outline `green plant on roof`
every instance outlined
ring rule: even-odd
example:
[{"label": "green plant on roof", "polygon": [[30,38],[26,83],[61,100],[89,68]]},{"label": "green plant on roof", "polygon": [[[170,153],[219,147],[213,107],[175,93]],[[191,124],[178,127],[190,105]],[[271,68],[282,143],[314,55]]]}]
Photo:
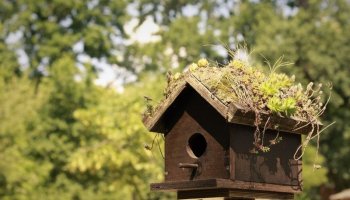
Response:
[{"label": "green plant on roof", "polygon": [[275,97],[270,98],[267,103],[267,106],[272,112],[277,113],[281,113],[287,116],[289,116],[293,115],[296,111],[296,101],[294,98],[290,97],[283,99],[279,98],[274,96]]},{"label": "green plant on roof", "polygon": [[169,76],[168,81],[168,86],[165,90],[165,96],[168,97],[171,92],[183,80],[184,76],[189,74],[195,77],[205,86],[210,90],[210,92],[227,105],[231,103],[238,105],[245,110],[254,112],[256,117],[256,129],[252,152],[269,152],[270,146],[275,144],[283,139],[279,137],[272,141],[268,145],[264,145],[262,140],[264,132],[260,130],[261,124],[260,118],[262,113],[270,116],[275,115],[292,118],[304,121],[313,126],[312,130],[301,148],[303,150],[313,136],[311,135],[316,131],[317,137],[322,130],[319,130],[318,121],[319,116],[325,111],[329,98],[323,103],[324,99],[321,84],[316,86],[311,82],[305,89],[299,84],[295,83],[295,76],[290,77],[283,73],[277,73],[278,68],[292,64],[284,61],[282,56],[272,65],[267,61],[265,61],[269,69],[269,73],[265,73],[262,69],[249,63],[249,60],[243,59],[236,53],[242,54],[246,49],[240,49],[234,52],[230,51],[232,59],[227,65],[220,65],[216,63],[210,63],[205,59],[201,59],[196,63],[190,64],[184,72]]},{"label": "green plant on roof", "polygon": [[283,74],[271,73],[267,79],[262,83],[261,84],[259,89],[266,97],[271,96],[277,95],[279,91],[284,90],[282,89],[288,88],[293,84],[294,80],[294,78],[289,78],[287,75]]}]

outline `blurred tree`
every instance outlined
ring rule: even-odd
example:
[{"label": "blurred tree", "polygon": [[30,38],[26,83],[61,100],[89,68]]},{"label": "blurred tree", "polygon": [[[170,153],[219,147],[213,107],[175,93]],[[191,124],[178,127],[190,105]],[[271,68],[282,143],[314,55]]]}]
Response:
[{"label": "blurred tree", "polygon": [[[123,48],[125,37],[124,24],[128,18],[126,11],[127,1],[16,1],[0,1],[0,92],[0,115],[1,157],[3,161],[0,166],[0,199],[25,199],[29,197],[35,199],[130,199],[161,198],[156,194],[150,194],[147,185],[150,179],[160,178],[162,165],[156,162],[162,160],[158,154],[154,155],[143,148],[145,142],[152,141],[153,136],[146,133],[141,122],[143,99],[137,92],[140,86],[131,86],[127,95],[118,94],[113,90],[95,86],[96,72],[97,68],[90,63],[81,61],[79,55],[106,60],[111,63],[117,63],[115,55]],[[16,51],[23,50],[28,57],[28,69],[18,64]],[[151,89],[162,84],[152,84],[155,80],[145,79],[144,84]],[[35,88],[28,77],[36,79]]]},{"label": "blurred tree", "polygon": [[40,116],[38,111],[45,101],[46,97],[40,94],[35,94],[31,82],[26,78],[13,77],[8,70],[6,74],[1,74],[0,79],[0,152],[1,161],[0,166],[0,199],[12,199],[15,195],[17,199],[27,199],[28,191],[35,191],[37,186],[43,183],[52,166],[48,163],[38,163],[30,157],[31,142],[35,133],[36,126],[40,126]]},{"label": "blurred tree", "polygon": [[[1,57],[0,64],[0,84],[4,84],[9,81],[11,79],[13,75],[18,75],[20,72],[19,66],[17,62],[17,58],[15,53],[9,49],[5,42],[5,41],[0,39],[0,53]],[[1,30],[1,22],[0,24],[0,32]]]},{"label": "blurred tree", "polygon": [[[286,60],[296,63],[294,67],[286,67],[280,70],[297,75],[297,80],[304,82],[308,81],[319,82],[326,84],[330,80],[333,84],[333,89],[331,102],[324,116],[326,124],[336,120],[337,124],[325,131],[321,141],[321,152],[325,155],[327,160],[324,164],[328,169],[328,179],[334,183],[339,190],[350,186],[349,158],[350,127],[346,121],[350,118],[349,104],[350,94],[349,69],[348,69],[350,45],[349,29],[350,7],[349,1],[344,0],[324,1],[305,0],[271,1],[231,1],[227,0],[219,1],[208,0],[204,1],[178,2],[175,7],[173,1],[162,1],[161,3],[147,0],[139,0],[139,8],[150,8],[148,9],[139,9],[141,16],[146,15],[152,16],[162,29],[158,32],[162,39],[158,43],[136,48],[140,50],[142,56],[149,56],[151,61],[147,64],[153,69],[159,66],[163,69],[169,69],[179,66],[178,70],[193,62],[193,58],[206,57],[214,61],[225,62],[228,55],[224,53],[218,54],[222,50],[216,45],[233,48],[239,45],[246,44],[254,50],[255,54],[261,54],[265,56],[255,58],[262,63],[266,59],[272,62],[284,54]],[[171,55],[166,54],[171,51]]]},{"label": "blurred tree", "polygon": [[0,165],[0,199],[28,199],[28,195],[34,199],[114,199],[156,199],[167,197],[162,194],[150,193],[148,187],[149,180],[155,181],[162,179],[162,160],[161,155],[158,151],[158,141],[161,148],[163,142],[161,136],[157,139],[152,152],[144,148],[145,143],[152,143],[153,136],[144,128],[140,117],[144,107],[143,94],[137,92],[141,90],[147,93],[159,92],[151,97],[156,100],[160,99],[164,81],[149,75],[145,75],[138,84],[127,86],[125,93],[120,94],[111,88],[103,88],[92,83],[95,77],[91,66],[86,65],[86,70],[82,72],[75,67],[74,57],[68,55],[64,55],[51,66],[51,76],[43,78],[39,90],[35,93],[34,86],[26,76],[20,78],[12,75],[10,80],[0,86],[0,156],[3,161]]},{"label": "blurred tree", "polygon": [[99,191],[113,193],[116,199],[142,199],[155,198],[155,194],[149,192],[147,182],[161,180],[163,172],[163,160],[159,151],[158,146],[162,147],[164,141],[160,135],[155,141],[153,151],[146,151],[144,147],[147,142],[151,143],[154,135],[148,133],[140,120],[141,114],[144,108],[144,103],[143,94],[138,91],[142,90],[146,92],[158,91],[156,95],[152,96],[153,99],[160,99],[164,81],[147,76],[143,78],[141,82],[135,85],[127,86],[125,92],[121,95],[110,89],[101,93],[101,91],[97,91],[96,99],[99,103],[75,111],[74,116],[77,121],[74,127],[74,133],[79,136],[80,147],[69,156],[69,161],[65,169],[74,177],[79,180],[84,180],[84,183],[95,188]]},{"label": "blurred tree", "polygon": [[15,49],[23,49],[29,59],[29,64],[33,77],[39,78],[49,71],[51,64],[61,57],[62,53],[71,54],[77,60],[77,56],[83,54],[94,58],[105,59],[112,63],[116,63],[115,53],[122,50],[123,43],[116,43],[117,39],[121,41],[126,38],[123,25],[128,20],[128,16],[126,12],[126,7],[129,1],[125,0],[111,1],[99,1],[79,0],[69,1],[63,0],[45,1],[47,0],[31,1],[20,0],[18,1],[5,0],[0,2],[0,6],[1,38],[8,38],[12,35],[12,40],[19,40]]},{"label": "blurred tree", "polygon": [[[319,199],[319,189],[316,187],[320,185],[320,184],[324,184],[328,183],[327,174],[328,170],[324,166],[318,169],[314,168],[315,161],[316,147],[311,145],[309,145],[305,152],[304,156],[303,157],[303,170],[302,168],[303,175],[302,173],[303,179],[303,190],[306,191],[297,195],[297,199],[310,200]],[[324,156],[320,155],[318,155],[318,162],[321,166],[325,164],[325,160]]]},{"label": "blurred tree", "polygon": [[[152,94],[155,102],[160,98],[164,81],[154,77],[170,69],[180,72],[187,65],[201,57],[221,63],[226,62],[229,57],[224,47],[232,48],[245,43],[272,62],[284,53],[286,60],[295,62],[296,66],[280,69],[290,74],[296,74],[298,81],[333,82],[333,97],[325,116],[327,122],[337,121],[336,125],[327,130],[322,137],[321,148],[326,160],[319,159],[327,168],[314,172],[310,172],[314,147],[305,156],[305,184],[306,190],[325,182],[325,172],[338,189],[350,186],[349,158],[350,127],[346,120],[350,118],[350,84],[348,67],[350,48],[350,6],[347,0],[318,1],[314,0],[259,1],[207,0],[202,1],[194,0],[188,1],[120,0],[116,1],[100,0],[69,1],[61,0],[18,1],[4,0],[0,2],[0,156],[3,161],[0,165],[0,199],[66,199],[114,199],[118,198],[137,199],[158,199],[167,197],[148,192],[148,181],[161,179],[162,159],[157,151],[148,152],[143,149],[143,142],[151,143],[153,136],[144,129],[139,116],[144,108],[142,95]],[[119,94],[109,88],[102,88],[95,85],[97,66],[82,60],[81,56],[103,60],[136,72],[140,78],[136,83],[126,86],[124,93]],[[151,16],[161,29],[156,33],[162,39],[148,43],[130,43],[124,29],[125,25],[130,18],[130,7],[137,10],[136,16],[140,25]],[[23,50],[28,57],[28,68],[18,64],[18,52]],[[262,64],[264,57],[256,57]],[[37,81],[34,85],[28,76]],[[314,179],[316,173],[319,179]]]}]

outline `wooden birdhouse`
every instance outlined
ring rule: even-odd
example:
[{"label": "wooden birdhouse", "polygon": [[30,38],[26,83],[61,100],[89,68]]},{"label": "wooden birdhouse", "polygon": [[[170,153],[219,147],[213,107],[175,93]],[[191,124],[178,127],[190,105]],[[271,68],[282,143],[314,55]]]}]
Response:
[{"label": "wooden birdhouse", "polygon": [[[151,116],[147,116],[142,120],[149,131],[160,133],[165,135],[165,182],[151,184],[151,190],[158,191],[176,191],[179,199],[211,197],[254,198],[262,197],[282,199],[293,199],[295,193],[302,191],[302,165],[301,160],[296,161],[293,157],[297,149],[301,144],[301,132],[307,132],[310,126],[304,122],[294,120],[290,118],[275,116],[269,118],[270,123],[264,123],[268,116],[262,117],[262,124],[267,126],[263,140],[270,141],[280,136],[284,139],[272,147],[268,153],[261,152],[257,153],[251,152],[256,128],[254,124],[255,118],[254,113],[245,111],[233,103],[228,105],[222,102],[194,76],[185,76],[183,80],[160,105]],[[302,128],[295,131],[297,126]]]}]

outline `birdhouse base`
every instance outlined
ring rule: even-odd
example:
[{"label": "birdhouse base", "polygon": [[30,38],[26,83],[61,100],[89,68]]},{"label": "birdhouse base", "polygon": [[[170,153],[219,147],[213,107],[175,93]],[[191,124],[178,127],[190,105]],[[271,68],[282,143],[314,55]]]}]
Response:
[{"label": "birdhouse base", "polygon": [[253,199],[257,198],[276,199],[286,199],[290,200],[294,199],[294,194],[286,193],[267,192],[250,190],[229,189],[225,189],[219,188],[221,189],[212,189],[198,190],[194,190],[178,191],[177,194],[178,199],[187,199],[202,198],[206,198],[221,197],[227,199]]},{"label": "birdhouse base", "polygon": [[179,181],[173,182],[155,183],[151,184],[151,190],[156,191],[176,191],[179,199],[203,198],[218,197],[222,197],[226,199],[236,199],[234,198],[245,199],[265,198],[274,199],[294,199],[294,193],[301,192],[289,186],[270,184],[248,182],[240,181],[235,181],[227,179],[208,179],[206,180]]}]

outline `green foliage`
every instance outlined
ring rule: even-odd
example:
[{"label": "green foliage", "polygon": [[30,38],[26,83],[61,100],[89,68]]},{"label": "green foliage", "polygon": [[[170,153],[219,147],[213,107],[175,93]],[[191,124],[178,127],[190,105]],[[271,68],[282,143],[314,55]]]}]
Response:
[{"label": "green foliage", "polygon": [[[61,58],[61,53],[68,53],[76,59],[79,53],[84,53],[90,57],[99,58],[107,58],[108,61],[117,62],[112,52],[122,48],[119,43],[117,46],[112,40],[113,37],[126,38],[123,25],[129,17],[125,10],[129,2],[125,0],[111,1],[92,1],[85,0],[79,1],[71,1],[61,0],[49,1],[45,0],[31,1],[22,0],[16,1],[11,1],[5,0],[0,3],[1,33],[1,37],[5,38],[11,34],[20,32],[22,36],[14,48],[19,49],[23,49],[28,56],[31,70],[34,76],[39,78],[44,74],[39,66],[47,61],[50,64]],[[73,45],[79,42],[83,42],[83,48],[82,52],[77,52],[73,50]]]},{"label": "green foliage", "polygon": [[0,88],[0,156],[2,160],[0,167],[0,197],[3,199],[11,199],[14,195],[18,199],[27,199],[28,192],[34,192],[39,185],[44,183],[46,178],[49,174],[53,166],[49,163],[36,162],[36,160],[33,160],[30,154],[30,150],[32,147],[32,142],[35,136],[35,130],[40,124],[40,116],[38,112],[39,109],[47,99],[44,95],[34,93],[34,89],[28,79],[24,78],[18,78],[14,77]]},{"label": "green foliage", "polygon": [[262,93],[266,96],[273,96],[277,94],[279,89],[277,86],[272,84],[268,82],[265,82],[261,84],[260,89]]},{"label": "green foliage", "polygon": [[[101,191],[114,193],[114,198],[122,198],[131,199],[135,197],[138,199],[145,199],[149,196],[147,182],[150,181],[160,181],[162,178],[162,160],[159,153],[144,150],[144,144],[152,140],[153,135],[148,133],[141,121],[141,113],[144,108],[144,104],[142,94],[137,91],[143,90],[148,92],[148,88],[153,89],[152,85],[160,87],[154,82],[159,80],[148,78],[134,86],[128,86],[123,94],[119,94],[110,89],[105,91],[96,98],[97,103],[95,105],[75,110],[74,117],[77,121],[73,127],[75,134],[80,136],[78,148],[70,154],[65,169],[73,176],[82,181],[88,177],[94,177],[107,187],[98,189]],[[161,146],[164,141],[159,141]]]},{"label": "green foliage", "polygon": [[[315,147],[311,147],[305,151],[305,159],[303,159],[303,175],[306,177],[314,177],[312,178],[304,179],[304,188],[307,190],[314,186],[316,186],[322,183],[327,183],[327,172],[328,170],[321,165],[325,165],[325,160],[324,156],[321,156],[317,155],[316,149]],[[314,167],[315,161],[316,160],[322,167],[318,169]]]},{"label": "green foliage", "polygon": [[[305,153],[303,157],[303,183],[304,191],[307,191],[296,196],[296,199],[301,200],[308,200],[319,199],[317,193],[318,195],[318,190],[316,189],[315,191],[315,187],[319,186],[320,184],[324,184],[328,183],[328,180],[327,175],[328,171],[326,167],[325,166],[326,162],[325,157],[320,155],[321,154],[317,154],[316,149],[314,146],[309,146],[305,152]],[[321,166],[321,168],[315,169],[314,164],[315,166],[315,159]]]},{"label": "green foliage", "polygon": [[278,113],[282,113],[287,116],[291,116],[295,113],[297,109],[296,106],[296,102],[295,98],[290,97],[283,99],[281,99],[277,97],[273,97],[269,99],[267,103],[267,107],[273,112]]},{"label": "green foliage", "polygon": [[[127,86],[125,93],[121,94],[94,85],[97,68],[88,63],[79,63],[78,56],[82,54],[101,59],[138,72],[148,70],[157,75],[171,68],[179,72],[195,58],[206,57],[210,62],[228,63],[228,56],[218,50],[218,45],[232,48],[246,42],[258,55],[248,62],[260,65],[267,60],[278,60],[284,53],[286,60],[295,63],[278,69],[287,74],[295,74],[297,80],[303,83],[332,81],[333,85],[332,99],[323,117],[328,122],[337,121],[336,125],[325,131],[321,138],[321,150],[325,157],[324,167],[314,172],[305,168],[304,181],[309,180],[312,184],[305,183],[304,199],[312,194],[306,191],[318,191],[315,187],[324,182],[326,172],[328,181],[340,189],[350,187],[350,147],[349,109],[350,104],[349,53],[350,7],[346,0],[326,1],[290,1],[286,3],[263,1],[197,1],[152,1],[148,0],[132,1],[72,1],[60,0],[16,1],[2,0],[0,4],[0,156],[2,160],[0,167],[0,199],[94,199],[137,198],[152,199],[163,198],[148,192],[147,184],[152,180],[159,180],[163,163],[158,154],[154,158],[139,148],[143,142],[151,143],[153,134],[146,134],[136,116],[143,110],[143,94],[152,94],[162,88],[157,79],[147,75],[134,85]],[[157,33],[161,40],[147,44],[129,43],[123,27],[130,18],[128,5],[137,9],[140,25],[149,16],[161,27]],[[259,91],[267,97],[275,99],[271,110],[286,110],[285,116],[293,113],[293,100],[278,95],[288,85],[289,79],[279,86],[271,80],[259,85],[254,83],[251,89]],[[298,85],[290,89],[295,93],[296,107],[310,104],[302,91],[314,92],[316,98],[322,92],[328,94],[328,90],[319,90],[317,85],[305,89]],[[19,65],[16,52],[23,49],[29,60],[28,69]],[[7,38],[14,33],[22,35],[17,43],[8,43]],[[81,52],[72,50],[77,41],[84,44]],[[280,61],[271,66],[270,75],[274,74],[276,66],[287,64]],[[306,152],[303,159],[306,164],[314,155]],[[254,79],[267,80],[264,74],[255,73]],[[226,88],[220,86],[217,95],[225,95]],[[246,62],[235,62],[233,66],[241,69]],[[310,107],[309,113],[317,114],[318,107]],[[251,83],[249,76],[242,76],[242,82]],[[120,161],[119,157],[131,157],[130,161]],[[82,72],[75,67],[77,63],[84,66]],[[175,73],[173,79],[181,79],[181,74]],[[152,107],[157,103],[154,99],[148,103]],[[194,14],[187,14],[190,6]],[[284,77],[276,77],[279,84]],[[218,87],[216,81],[208,84]],[[320,103],[325,103],[327,99],[319,99]],[[232,101],[237,97],[232,96],[228,101]],[[224,77],[229,78],[229,72]],[[114,106],[109,111],[108,106]]]},{"label": "green foliage", "polygon": [[[29,196],[35,199],[100,199],[118,199],[122,198],[131,199],[166,198],[166,195],[149,193],[148,184],[152,181],[162,181],[163,161],[160,152],[145,150],[143,144],[152,142],[153,135],[148,133],[141,121],[141,114],[144,108],[143,96],[138,91],[160,90],[162,81],[149,75],[142,78],[138,84],[127,86],[125,93],[118,93],[112,89],[99,87],[89,83],[89,75],[78,73],[70,56],[66,56],[53,63],[51,77],[43,79],[39,90],[35,93],[34,85],[26,78],[14,78],[1,88],[0,126],[1,148],[0,155],[3,161],[0,165],[0,182],[1,186],[0,195],[1,199],[25,199]],[[79,82],[73,78],[78,75],[82,77]],[[157,139],[161,148],[164,141]],[[160,97],[160,93],[152,98]]]},{"label": "green foliage", "polygon": [[294,83],[294,79],[287,76],[287,75],[280,73],[271,73],[266,81],[262,83],[259,89],[260,89],[263,94],[263,95],[268,97],[277,95],[279,91],[285,88],[292,87],[290,86]]}]

